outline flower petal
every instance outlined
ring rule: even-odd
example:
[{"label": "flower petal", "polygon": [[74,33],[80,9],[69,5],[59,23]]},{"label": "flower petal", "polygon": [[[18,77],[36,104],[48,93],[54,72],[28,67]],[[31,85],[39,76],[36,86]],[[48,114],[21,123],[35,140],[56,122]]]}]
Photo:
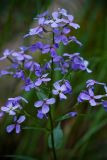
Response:
[{"label": "flower petal", "polygon": [[10,124],[12,125],[8,125],[6,128],[6,130],[8,133],[12,132],[15,127],[15,124]]},{"label": "flower petal", "polygon": [[21,115],[17,121],[18,124],[19,122],[19,124],[23,122],[26,118],[24,115],[22,117]]},{"label": "flower petal", "polygon": [[16,127],[16,132],[17,134],[20,133],[21,129],[19,124],[17,124]]},{"label": "flower petal", "polygon": [[2,109],[1,110],[5,112],[8,112],[9,110],[9,108],[4,106],[0,108]]},{"label": "flower petal", "polygon": [[44,104],[42,108],[42,113],[45,114],[49,112],[49,106],[45,104]]},{"label": "flower petal", "polygon": [[92,88],[88,88],[90,89],[87,91],[89,91],[89,95],[93,97],[94,96],[94,92],[93,92]]},{"label": "flower petal", "polygon": [[79,94],[81,95],[79,96],[81,100],[90,100],[90,95],[89,97],[88,93],[83,92]]},{"label": "flower petal", "polygon": [[34,103],[34,106],[37,107],[37,108],[42,106],[43,105],[43,101],[41,100],[42,101],[38,101]]},{"label": "flower petal", "polygon": [[58,95],[59,94],[57,90],[52,90],[52,92],[54,95]]},{"label": "flower petal", "polygon": [[60,99],[67,99],[67,97],[62,93],[59,94]]},{"label": "flower petal", "polygon": [[44,115],[41,110],[38,110],[37,116],[40,120],[41,119],[45,116]]},{"label": "flower petal", "polygon": [[42,83],[42,81],[39,77],[35,83],[35,86],[40,86]]},{"label": "flower petal", "polygon": [[54,86],[56,90],[60,90],[60,88],[61,88],[59,83],[57,81],[56,83],[55,81]]},{"label": "flower petal", "polygon": [[46,104],[54,104],[55,102],[55,98],[51,98],[46,100]]},{"label": "flower petal", "polygon": [[94,99],[90,99],[92,100],[89,100],[90,105],[92,106],[96,106],[97,104]]}]

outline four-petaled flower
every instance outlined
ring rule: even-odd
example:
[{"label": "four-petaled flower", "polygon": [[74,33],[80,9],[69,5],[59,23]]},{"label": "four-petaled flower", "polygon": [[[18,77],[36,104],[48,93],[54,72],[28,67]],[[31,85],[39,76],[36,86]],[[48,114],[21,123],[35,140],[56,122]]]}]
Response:
[{"label": "four-petaled flower", "polygon": [[19,104],[20,100],[22,100],[26,103],[28,103],[26,99],[20,96],[13,98],[9,98],[6,104],[6,105],[1,107],[1,111],[8,113],[10,114],[8,115],[13,115],[11,116],[16,115],[16,110],[19,110],[17,109],[21,110],[22,108],[23,107]]},{"label": "four-petaled flower", "polygon": [[58,29],[54,29],[54,33],[55,33],[54,39],[55,43],[59,43],[58,44],[61,42],[65,45],[67,45],[69,41],[66,35],[67,34],[70,32],[70,29],[66,27],[64,27],[62,31]]},{"label": "four-petaled flower", "polygon": [[[76,70],[80,69],[80,70],[86,70],[88,73],[91,73],[92,71],[86,67],[88,66],[88,61],[87,60],[85,60],[83,58],[79,56],[80,55],[80,53],[68,54],[68,53],[66,53],[64,54],[65,57],[68,57],[69,59],[68,61],[72,69],[76,71]],[[70,60],[70,61],[69,61]]]},{"label": "four-petaled flower", "polygon": [[0,58],[0,62],[1,61],[7,58],[11,55],[13,51],[12,51],[8,49],[6,49],[3,53],[3,57]]},{"label": "four-petaled flower", "polygon": [[52,78],[47,78],[48,74],[48,73],[41,76],[36,80],[34,84],[35,84],[36,87],[40,86],[42,83],[45,83],[50,81],[51,79]]},{"label": "four-petaled flower", "polygon": [[54,84],[54,88],[56,88],[52,90],[52,93],[55,95],[59,95],[60,99],[67,99],[67,98],[64,93],[66,91],[66,87],[65,84],[60,85],[59,82],[55,82]]},{"label": "four-petaled flower", "polygon": [[[35,102],[34,105],[36,108],[40,108],[40,107],[43,109],[39,110],[38,114],[38,118],[39,116],[42,117],[45,113],[46,115],[49,111],[49,105],[51,105],[55,103],[55,98],[48,98],[50,99],[46,99]],[[43,115],[42,116],[42,114],[43,114]]]},{"label": "four-petaled flower", "polygon": [[17,134],[20,133],[21,129],[20,124],[24,122],[26,118],[23,114],[22,117],[21,115],[18,119],[15,115],[14,119],[14,123],[9,125],[6,127],[6,131],[9,133],[13,131],[15,128],[15,130]]},{"label": "four-petaled flower", "polygon": [[95,106],[99,104],[101,103],[99,102],[94,101],[100,99],[105,96],[101,95],[97,95],[95,96],[92,88],[90,88],[86,91],[82,91],[79,96],[78,98],[78,102],[89,101],[89,102],[91,106]]}]

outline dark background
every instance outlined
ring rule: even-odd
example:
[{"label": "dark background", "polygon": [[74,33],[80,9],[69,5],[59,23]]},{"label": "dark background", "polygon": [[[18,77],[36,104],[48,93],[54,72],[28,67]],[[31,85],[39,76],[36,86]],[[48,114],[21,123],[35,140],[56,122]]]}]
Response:
[{"label": "dark background", "polygon": [[[58,8],[58,7],[68,9],[70,13],[75,16],[75,21],[81,25],[81,27],[76,33],[74,32],[78,39],[82,42],[84,46],[80,48],[76,45],[71,45],[63,49],[63,53],[64,51],[72,53],[76,51],[80,51],[82,56],[90,62],[90,67],[93,71],[93,73],[88,75],[87,73],[79,73],[72,76],[72,84],[74,92],[73,98],[68,100],[71,104],[71,106],[76,103],[76,98],[80,91],[84,88],[85,82],[88,78],[94,79],[103,82],[107,82],[107,9],[107,5],[106,0],[57,0],[59,1],[45,0],[0,0],[0,55],[6,47],[12,49],[17,47],[28,42],[23,41],[23,35],[26,34],[33,23],[33,19],[37,14],[42,12],[48,8],[48,9],[52,11]],[[65,143],[62,149],[58,150],[57,152],[59,159],[76,160],[107,160],[107,114],[101,106],[95,109],[93,109],[86,104],[81,105],[77,108],[78,112],[87,114],[84,116],[79,116],[73,119],[67,120],[62,123],[62,127],[64,131],[65,139]],[[51,152],[48,148],[47,143],[47,137],[44,133],[40,131],[28,130],[23,130],[20,135],[13,134],[6,134],[5,129],[6,125],[10,123],[11,119],[8,118],[8,116],[4,116],[0,121],[0,153],[1,159],[24,159],[28,160],[33,159],[45,160],[50,159]],[[5,102],[7,98],[16,95],[19,91],[20,83],[15,80],[4,78],[0,80],[0,105],[2,106]],[[36,119],[36,123],[44,125],[45,122],[42,122]],[[33,101],[32,94],[28,95],[31,99],[30,108]],[[25,125],[31,125],[32,123],[28,120]],[[0,64],[0,68],[4,68],[5,64]],[[100,94],[100,88],[96,91]],[[66,112],[66,108],[63,107],[63,111]],[[57,113],[61,114],[61,110]],[[6,155],[7,158],[2,156]]]}]

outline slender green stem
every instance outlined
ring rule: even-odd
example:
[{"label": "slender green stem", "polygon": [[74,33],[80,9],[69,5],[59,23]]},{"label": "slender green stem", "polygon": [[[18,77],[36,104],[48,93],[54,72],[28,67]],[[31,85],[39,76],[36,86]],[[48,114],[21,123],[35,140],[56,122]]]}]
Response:
[{"label": "slender green stem", "polygon": [[[51,129],[51,138],[52,148],[54,160],[57,160],[55,148],[54,141],[54,137],[53,130],[54,128],[52,115],[51,110],[51,109],[50,107],[49,116],[50,123]],[[53,64],[53,59],[52,57],[51,71],[51,80],[50,85],[49,98],[50,98],[52,93],[51,92],[52,90],[53,78],[54,67]]]},{"label": "slender green stem", "polygon": [[51,129],[51,136],[52,148],[54,160],[57,160],[55,146],[54,142],[54,138],[53,129],[54,129],[52,116],[51,111],[50,109],[49,116]]},{"label": "slender green stem", "polygon": [[[55,149],[54,138],[53,128],[54,129],[53,121],[51,107],[49,113],[50,126],[51,128],[50,127],[51,131],[51,138],[52,148],[54,160],[57,160],[56,151]],[[51,70],[51,74],[50,72],[51,79],[50,84],[49,95],[49,99],[52,95],[52,88],[53,82],[54,76],[53,78],[54,72],[54,66],[53,59],[52,57]],[[54,32],[53,34],[53,45],[54,43]]]}]

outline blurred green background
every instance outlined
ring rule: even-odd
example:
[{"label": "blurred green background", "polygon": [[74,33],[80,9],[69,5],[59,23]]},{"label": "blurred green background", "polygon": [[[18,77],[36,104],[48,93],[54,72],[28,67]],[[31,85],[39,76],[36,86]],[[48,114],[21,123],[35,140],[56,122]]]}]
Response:
[{"label": "blurred green background", "polygon": [[[23,35],[27,33],[29,29],[33,22],[33,17],[36,17],[37,14],[42,12],[48,8],[50,11],[57,9],[58,7],[68,9],[70,13],[75,16],[75,21],[81,25],[81,27],[78,31],[71,33],[74,35],[83,43],[83,47],[81,48],[74,44],[71,44],[65,48],[61,47],[61,51],[70,53],[81,51],[81,55],[90,62],[90,67],[93,71],[92,75],[84,72],[80,72],[72,75],[72,84],[74,92],[73,97],[68,100],[69,107],[60,106],[61,110],[58,109],[57,114],[66,113],[76,102],[76,98],[79,93],[84,87],[86,80],[90,78],[97,80],[101,82],[107,82],[107,19],[107,5],[106,0],[59,0],[55,1],[49,0],[23,0],[25,1],[17,0],[0,0],[0,29],[1,33],[0,38],[0,54],[6,48],[12,49],[28,42],[23,42]],[[93,109],[86,104],[77,107],[76,109],[78,112],[86,114],[85,116],[78,116],[72,119],[64,121],[61,125],[64,131],[65,141],[62,149],[57,150],[57,154],[60,160],[107,160],[107,114],[101,106],[95,109]],[[6,125],[10,123],[11,120],[6,116],[0,119],[0,159],[23,159],[28,160],[32,159],[45,160],[51,160],[51,152],[48,148],[47,141],[47,136],[44,132],[35,130],[23,130],[21,134],[17,135],[13,133],[8,135],[5,131]],[[20,82],[4,78],[0,80],[0,105],[2,106],[8,97],[11,97],[19,93]],[[36,119],[36,122],[27,121],[25,126],[35,123],[39,126],[40,125],[45,127],[45,122]],[[34,100],[34,93],[31,93],[25,96],[32,100],[28,107],[32,107]],[[6,64],[0,64],[1,69]],[[96,91],[100,94],[100,89]],[[3,155],[8,155],[7,157],[3,157]]]}]

